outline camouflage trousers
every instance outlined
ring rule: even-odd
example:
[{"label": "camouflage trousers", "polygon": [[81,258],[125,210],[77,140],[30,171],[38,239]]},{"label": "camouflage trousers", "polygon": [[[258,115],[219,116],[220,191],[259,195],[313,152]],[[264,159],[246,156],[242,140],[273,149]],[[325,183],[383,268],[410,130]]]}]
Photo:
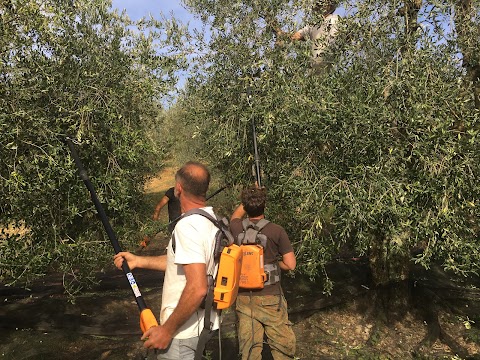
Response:
[{"label": "camouflage trousers", "polygon": [[275,360],[294,359],[296,341],[292,326],[288,319],[286,299],[282,296],[276,295],[255,296],[243,295],[239,295],[236,300],[236,310],[239,320],[238,336],[239,340],[239,349],[242,356],[242,360],[260,360],[262,351],[264,335],[266,335],[268,343],[271,349],[272,355]]}]

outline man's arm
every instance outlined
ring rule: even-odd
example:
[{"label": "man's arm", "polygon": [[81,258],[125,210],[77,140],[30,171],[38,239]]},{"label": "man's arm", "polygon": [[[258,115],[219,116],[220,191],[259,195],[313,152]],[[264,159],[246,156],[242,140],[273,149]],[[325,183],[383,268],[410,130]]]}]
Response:
[{"label": "man's arm", "polygon": [[231,216],[230,220],[237,219],[241,219],[246,215],[246,211],[244,209],[243,204],[240,204],[235,210]]},{"label": "man's arm", "polygon": [[301,40],[305,40],[305,38],[302,32],[300,31],[298,31],[293,34],[292,34],[290,38],[295,41]]},{"label": "man's arm", "polygon": [[[284,36],[288,36],[288,33],[282,30],[280,25],[276,19],[271,19],[265,18],[266,21],[271,30],[275,33],[277,37],[277,43],[279,40],[278,38]],[[300,30],[289,36],[291,40],[305,40],[302,30]]]},{"label": "man's arm", "polygon": [[166,196],[164,196],[159,202],[156,206],[152,218],[154,220],[158,220],[161,209],[169,202],[169,198]]},{"label": "man's arm", "polygon": [[204,298],[207,293],[207,286],[206,265],[199,263],[183,265],[184,272],[186,277],[186,285],[182,293],[177,306],[173,312],[164,324],[159,326],[153,327],[144,333],[142,340],[147,339],[144,345],[147,348],[151,348],[166,349],[169,345],[176,332],[190,317],[199,307]]},{"label": "man's arm", "polygon": [[294,270],[296,266],[296,258],[294,252],[288,252],[282,256],[282,261],[281,259],[278,263],[281,269],[286,271],[290,270]]},{"label": "man's arm", "polygon": [[120,252],[114,256],[114,263],[117,268],[121,270],[123,262],[125,259],[131,271],[136,268],[150,269],[164,272],[166,269],[167,258],[166,255],[154,256],[138,256],[133,254],[129,252]]}]

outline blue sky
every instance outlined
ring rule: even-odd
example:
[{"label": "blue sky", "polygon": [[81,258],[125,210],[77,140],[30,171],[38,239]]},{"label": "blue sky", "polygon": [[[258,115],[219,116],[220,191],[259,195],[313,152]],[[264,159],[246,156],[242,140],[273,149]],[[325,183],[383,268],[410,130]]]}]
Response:
[{"label": "blue sky", "polygon": [[112,0],[112,6],[120,11],[125,9],[132,20],[137,20],[144,16],[151,14],[156,18],[159,18],[160,11],[167,16],[172,12],[176,18],[185,23],[190,21],[193,24],[198,21],[194,19],[190,13],[183,7],[180,0]]},{"label": "blue sky", "polygon": [[[125,9],[131,20],[137,20],[143,17],[148,17],[149,13],[159,20],[161,12],[167,17],[172,13],[175,18],[179,20],[184,24],[189,23],[191,29],[193,27],[201,28],[201,24],[200,20],[194,18],[182,5],[180,0],[112,0],[112,7],[119,10],[119,12]],[[186,79],[181,73],[178,87],[182,88],[185,84]]]}]

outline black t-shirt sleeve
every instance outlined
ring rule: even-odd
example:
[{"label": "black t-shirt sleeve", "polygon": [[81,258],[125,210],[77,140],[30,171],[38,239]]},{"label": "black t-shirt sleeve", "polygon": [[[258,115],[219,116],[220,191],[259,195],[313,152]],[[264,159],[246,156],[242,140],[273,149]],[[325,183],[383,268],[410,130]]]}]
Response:
[{"label": "black t-shirt sleeve", "polygon": [[174,192],[174,188],[173,187],[169,188],[165,193],[165,197],[166,195],[169,199],[170,200],[174,200],[175,198]]}]

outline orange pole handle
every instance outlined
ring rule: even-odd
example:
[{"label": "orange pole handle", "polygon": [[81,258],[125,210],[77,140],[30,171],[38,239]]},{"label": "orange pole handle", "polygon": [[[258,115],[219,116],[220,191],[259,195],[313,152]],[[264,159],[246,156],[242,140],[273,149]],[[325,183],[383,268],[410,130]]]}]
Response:
[{"label": "orange pole handle", "polygon": [[140,316],[140,327],[143,333],[144,333],[149,329],[154,326],[158,326],[158,323],[153,313],[152,312],[149,308],[146,308],[141,311]]}]

